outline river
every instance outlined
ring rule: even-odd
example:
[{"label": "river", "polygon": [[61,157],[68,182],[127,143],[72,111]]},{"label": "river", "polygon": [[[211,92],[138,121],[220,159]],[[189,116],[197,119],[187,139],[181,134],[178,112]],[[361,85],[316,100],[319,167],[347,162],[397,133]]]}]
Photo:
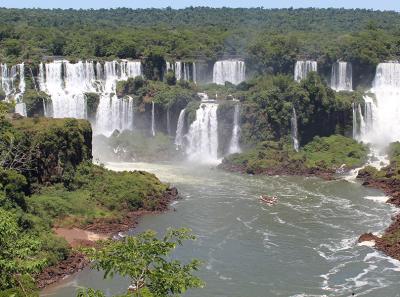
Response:
[{"label": "river", "polygon": [[[182,198],[171,205],[176,210],[161,214],[144,216],[133,233],[151,229],[163,233],[167,227],[190,227],[199,238],[194,242],[186,244],[176,250],[176,257],[183,260],[195,257],[205,261],[199,275],[206,283],[206,288],[190,290],[185,296],[196,297],[320,296],[382,296],[400,296],[400,263],[387,257],[370,247],[357,245],[357,238],[364,232],[380,232],[389,225],[391,217],[396,211],[393,207],[382,202],[385,196],[379,191],[363,187],[359,184],[342,180],[324,181],[317,178],[248,176],[225,172],[208,167],[178,164],[113,163],[106,166],[114,170],[128,170],[139,169],[153,172],[162,180],[177,186]],[[103,280],[102,273],[88,268],[41,292],[41,296],[71,297],[76,295],[76,288],[80,286],[102,289],[108,294],[124,293],[128,281],[119,277],[113,280]],[[260,203],[258,198],[260,194],[274,195],[279,198],[278,203],[270,207]]]}]

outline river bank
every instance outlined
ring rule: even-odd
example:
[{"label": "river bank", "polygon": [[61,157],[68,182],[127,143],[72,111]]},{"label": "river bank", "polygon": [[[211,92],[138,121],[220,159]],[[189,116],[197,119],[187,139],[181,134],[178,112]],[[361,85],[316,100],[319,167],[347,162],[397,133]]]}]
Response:
[{"label": "river bank", "polygon": [[[382,236],[379,237],[370,233],[362,235],[359,240],[360,242],[367,241],[374,241],[376,249],[395,259],[400,260],[400,213],[392,217],[392,222],[389,227],[384,230]],[[398,179],[386,178],[385,179],[379,178],[368,172],[368,170],[364,170],[358,174],[357,178],[364,182],[361,185],[382,190],[389,198],[386,202],[400,208],[400,182]]]},{"label": "river bank", "polygon": [[91,262],[82,254],[77,250],[81,247],[88,247],[95,246],[97,240],[104,240],[118,236],[123,233],[133,229],[137,225],[139,218],[147,214],[158,214],[168,210],[170,203],[174,200],[178,199],[178,191],[174,186],[165,191],[163,196],[158,200],[158,204],[155,210],[151,211],[147,210],[130,211],[119,217],[103,218],[95,219],[92,223],[80,228],[56,228],[53,230],[56,235],[65,239],[72,249],[71,254],[64,260],[52,266],[45,268],[36,278],[37,287],[41,289],[58,282],[84,269]]},{"label": "river bank", "polygon": [[[146,170],[156,175],[164,182],[171,182],[179,188],[181,199],[172,203],[177,212],[170,211],[155,215],[149,214],[140,217],[140,222],[130,233],[135,234],[151,229],[163,234],[168,226],[191,228],[199,240],[177,250],[176,257],[183,259],[195,257],[205,262],[198,275],[208,284],[204,289],[187,291],[187,297],[222,296],[238,297],[247,296],[294,296],[298,295],[333,296],[350,296],[354,291],[357,295],[370,296],[393,296],[398,290],[398,271],[400,265],[372,248],[358,245],[357,240],[362,233],[367,231],[375,233],[386,228],[395,209],[386,203],[378,203],[370,197],[384,198],[383,194],[377,190],[341,180],[327,181],[312,177],[288,176],[242,175],[199,165],[170,163],[155,164],[143,163],[111,163],[104,166],[115,171]],[[108,292],[112,295],[122,294],[130,281],[119,277],[113,280],[103,280],[103,273],[86,268],[58,285],[47,288],[42,292],[43,296],[69,297],[74,295],[78,287],[90,287]],[[261,194],[278,196],[278,203],[268,208],[258,199]]]}]

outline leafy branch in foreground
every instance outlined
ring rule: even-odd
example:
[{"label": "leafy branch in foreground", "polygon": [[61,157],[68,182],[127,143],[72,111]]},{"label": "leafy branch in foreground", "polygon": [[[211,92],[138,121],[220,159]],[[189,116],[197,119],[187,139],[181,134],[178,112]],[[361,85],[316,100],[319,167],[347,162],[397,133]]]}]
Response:
[{"label": "leafy branch in foreground", "polygon": [[[178,296],[183,293],[189,288],[199,288],[204,286],[203,281],[191,273],[198,270],[201,264],[199,260],[193,259],[187,264],[182,264],[180,261],[168,259],[170,255],[175,248],[182,245],[184,240],[195,240],[195,236],[192,235],[188,229],[169,229],[161,240],[157,238],[157,233],[153,231],[147,231],[136,236],[129,236],[119,241],[108,240],[101,243],[99,248],[83,249],[84,253],[94,262],[93,268],[104,271],[104,278],[112,277],[116,274],[130,278],[130,283],[129,290],[125,296],[146,297],[159,297]],[[79,292],[78,296],[97,297],[105,296],[102,292],[91,289],[84,289]]]},{"label": "leafy branch in foreground", "polygon": [[45,264],[46,261],[37,256],[41,248],[39,240],[32,236],[23,232],[19,227],[17,223],[17,217],[12,213],[2,209],[0,209],[0,290],[9,288],[13,286],[20,287],[21,285],[20,280],[22,276],[39,272]]}]

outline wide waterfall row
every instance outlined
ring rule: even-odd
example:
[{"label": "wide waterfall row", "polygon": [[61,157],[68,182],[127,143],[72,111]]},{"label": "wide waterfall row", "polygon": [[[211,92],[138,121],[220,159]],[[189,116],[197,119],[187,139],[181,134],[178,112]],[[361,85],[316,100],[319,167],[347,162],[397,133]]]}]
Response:
[{"label": "wide waterfall row", "polygon": [[217,84],[223,85],[227,82],[237,85],[245,80],[245,72],[246,74],[245,62],[240,60],[221,60],[223,61],[218,61],[214,64],[213,71],[213,82]]},{"label": "wide waterfall row", "polygon": [[103,63],[87,61],[85,62],[71,63],[65,60],[42,64],[40,64],[39,73],[39,86],[41,90],[49,94],[52,100],[51,112],[50,116],[58,118],[70,117],[77,118],[88,118],[87,111],[87,105],[85,97],[85,93],[97,93],[100,97],[100,101],[97,109],[96,120],[94,129],[96,133],[109,134],[116,130],[133,129],[133,100],[130,98],[119,99],[116,95],[116,87],[117,81],[126,79],[142,75],[141,64],[139,61],[112,61]]},{"label": "wide waterfall row", "polygon": [[0,64],[0,88],[3,92],[5,96],[5,100],[9,102],[14,100],[16,104],[15,111],[20,114],[26,117],[26,109],[25,105],[22,101],[22,97],[25,91],[25,87],[24,62],[13,66],[8,68],[7,64]]},{"label": "wide waterfall row", "polygon": [[317,72],[317,63],[316,61],[312,61],[309,60],[305,61],[297,61],[295,65],[294,75],[294,79],[297,81],[300,81],[307,77],[308,73],[311,72]]},{"label": "wide waterfall row", "polygon": [[353,88],[352,83],[352,67],[351,63],[343,62],[337,62],[332,65],[331,80],[331,88],[337,91],[352,91]]},{"label": "wide waterfall row", "polygon": [[370,91],[374,98],[365,95],[363,107],[359,104],[353,104],[353,114],[355,118],[353,118],[353,133],[356,139],[365,142],[370,143],[380,148],[387,146],[391,142],[400,141],[400,78],[400,63],[382,63],[377,66],[375,78],[373,83],[373,87]]},{"label": "wide waterfall row", "polygon": [[179,61],[177,61],[173,63],[169,62],[166,62],[166,66],[167,72],[169,71],[173,71],[177,80],[179,80],[192,81],[196,83],[196,63],[185,62]]}]

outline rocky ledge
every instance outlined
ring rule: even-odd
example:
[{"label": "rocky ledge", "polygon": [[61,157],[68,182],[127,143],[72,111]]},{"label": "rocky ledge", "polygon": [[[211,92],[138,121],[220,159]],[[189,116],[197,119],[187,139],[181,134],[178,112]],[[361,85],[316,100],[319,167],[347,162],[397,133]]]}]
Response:
[{"label": "rocky ledge", "polygon": [[48,267],[43,271],[40,274],[37,278],[37,288],[41,289],[47,286],[56,282],[60,281],[66,277],[80,271],[89,264],[90,261],[81,253],[77,252],[73,252],[67,259],[60,262],[57,265]]},{"label": "rocky ledge", "polygon": [[[395,259],[400,260],[400,214],[392,218],[392,222],[390,226],[384,231],[382,237],[378,237],[370,233],[364,234],[360,237],[359,242],[370,241],[372,240],[375,241],[375,248],[378,250]],[[381,190],[390,197],[387,202],[396,206],[400,208],[400,180],[392,178],[378,178],[371,174],[367,171],[361,171],[357,177],[363,181],[363,185],[366,186],[376,188]]]}]

